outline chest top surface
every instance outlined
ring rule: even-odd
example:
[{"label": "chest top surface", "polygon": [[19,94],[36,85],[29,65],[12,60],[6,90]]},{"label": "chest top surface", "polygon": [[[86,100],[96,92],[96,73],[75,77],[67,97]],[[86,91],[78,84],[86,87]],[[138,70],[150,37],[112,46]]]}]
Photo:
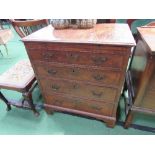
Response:
[{"label": "chest top surface", "polygon": [[149,48],[151,52],[151,54],[155,54],[155,27],[151,26],[146,27],[148,26],[144,27],[141,27],[137,28],[139,33],[140,33],[141,36],[144,41],[145,41]]},{"label": "chest top surface", "polygon": [[135,46],[135,42],[131,32],[128,25],[126,24],[97,24],[94,28],[90,29],[70,29],[56,30],[50,25],[33,33],[30,35],[22,39],[22,41],[26,42],[28,41],[35,42],[39,41],[44,42],[56,42],[61,43],[59,42],[66,43],[88,43],[95,44],[116,45],[131,46]]}]

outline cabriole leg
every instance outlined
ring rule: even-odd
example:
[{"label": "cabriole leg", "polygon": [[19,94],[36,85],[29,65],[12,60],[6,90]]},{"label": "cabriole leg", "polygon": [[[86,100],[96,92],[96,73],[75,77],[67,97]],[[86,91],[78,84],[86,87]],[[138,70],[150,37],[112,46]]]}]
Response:
[{"label": "cabriole leg", "polygon": [[10,106],[9,102],[1,92],[0,93],[0,98],[3,102],[4,100],[4,102],[7,106],[7,111],[10,111],[11,109],[11,104]]},{"label": "cabriole leg", "polygon": [[39,113],[36,109],[34,103],[33,105],[32,94],[30,93],[26,93],[28,92],[22,94],[25,100],[27,101],[35,115],[38,116],[39,116]]}]

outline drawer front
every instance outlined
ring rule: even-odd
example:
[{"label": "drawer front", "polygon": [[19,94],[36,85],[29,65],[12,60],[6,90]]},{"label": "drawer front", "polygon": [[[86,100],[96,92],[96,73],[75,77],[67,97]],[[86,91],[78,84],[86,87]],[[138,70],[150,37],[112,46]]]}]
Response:
[{"label": "drawer front", "polygon": [[107,104],[103,102],[94,102],[87,100],[83,100],[76,98],[71,98],[65,97],[54,95],[47,95],[45,96],[46,104],[50,105],[54,105],[60,107],[72,109],[81,111],[93,113],[98,114],[109,116],[112,114],[113,106],[113,104]]},{"label": "drawer front", "polygon": [[32,60],[38,60],[46,62],[52,62],[68,64],[75,64],[91,66],[105,67],[120,68],[118,69],[123,68],[123,58],[125,57],[118,55],[113,55],[101,53],[85,52],[76,52],[70,51],[66,52],[62,51],[56,51],[38,50],[34,50],[30,49],[32,50],[28,50],[29,55]]},{"label": "drawer front", "polygon": [[54,93],[61,93],[66,94],[72,96],[82,97],[84,98],[96,100],[101,101],[112,102],[112,104],[115,100],[117,92],[117,90],[113,88],[101,87],[93,85],[92,85],[76,82],[64,80],[56,80],[48,79],[42,78],[44,79],[40,79],[40,82],[44,92],[49,94]]},{"label": "drawer front", "polygon": [[95,69],[90,68],[72,67],[66,67],[49,63],[41,63],[37,62],[35,63],[35,67],[36,69],[38,74],[42,77],[49,77],[67,79],[74,80],[78,80],[90,82],[99,83],[100,85],[105,84],[113,86],[119,86],[121,78],[121,73],[117,71],[111,71]]}]

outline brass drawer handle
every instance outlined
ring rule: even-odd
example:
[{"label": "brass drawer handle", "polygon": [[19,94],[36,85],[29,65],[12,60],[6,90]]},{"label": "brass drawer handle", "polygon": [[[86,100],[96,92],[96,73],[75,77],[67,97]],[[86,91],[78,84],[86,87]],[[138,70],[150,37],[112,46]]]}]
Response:
[{"label": "brass drawer handle", "polygon": [[54,75],[58,72],[57,71],[52,69],[49,69],[48,72],[49,74]]},{"label": "brass drawer handle", "polygon": [[78,60],[79,56],[79,54],[76,54],[71,53],[67,54],[67,55],[70,61],[71,60]]},{"label": "brass drawer handle", "polygon": [[92,94],[97,97],[101,97],[103,93],[104,92],[98,92],[92,91]]},{"label": "brass drawer handle", "polygon": [[60,86],[59,86],[55,84],[52,85],[52,90],[56,91],[60,89]]},{"label": "brass drawer handle", "polygon": [[92,60],[93,60],[95,64],[100,65],[108,60],[107,59],[106,57],[93,57]]},{"label": "brass drawer handle", "polygon": [[106,77],[99,75],[101,74],[98,74],[93,76],[95,80],[99,81],[104,79]]},{"label": "brass drawer handle", "polygon": [[78,89],[79,87],[79,85],[77,84],[73,84],[73,89]]},{"label": "brass drawer handle", "polygon": [[80,74],[79,73],[79,69],[71,69],[71,74],[76,75]]},{"label": "brass drawer handle", "polygon": [[43,53],[44,60],[45,59],[49,59],[53,57],[54,55],[54,53]]},{"label": "brass drawer handle", "polygon": [[98,111],[102,109],[102,108],[96,105],[91,105],[91,108],[95,110],[99,110]]}]

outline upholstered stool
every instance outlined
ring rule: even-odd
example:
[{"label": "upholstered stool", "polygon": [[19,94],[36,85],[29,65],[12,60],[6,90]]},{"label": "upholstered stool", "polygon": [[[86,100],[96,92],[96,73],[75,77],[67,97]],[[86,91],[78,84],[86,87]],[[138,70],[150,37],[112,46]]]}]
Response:
[{"label": "upholstered stool", "polygon": [[10,109],[11,111],[11,105],[13,105],[17,107],[25,108],[29,108],[32,109],[35,115],[37,116],[40,114],[36,111],[32,98],[32,93],[33,89],[37,86],[37,82],[32,68],[29,60],[24,60],[20,61],[8,70],[1,75],[0,76],[0,89],[5,89],[17,91],[22,93],[23,99],[20,101],[7,100],[0,90],[0,99],[1,99],[6,103],[8,112]]}]

